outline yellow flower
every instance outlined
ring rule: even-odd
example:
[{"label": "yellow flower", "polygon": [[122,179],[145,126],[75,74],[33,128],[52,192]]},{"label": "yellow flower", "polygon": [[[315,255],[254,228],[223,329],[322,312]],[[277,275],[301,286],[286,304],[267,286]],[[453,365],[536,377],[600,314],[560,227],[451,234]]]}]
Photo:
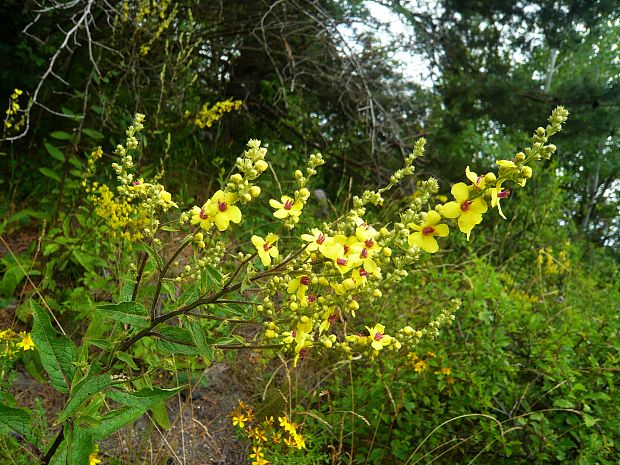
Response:
[{"label": "yellow flower", "polygon": [[372,348],[378,351],[387,346],[391,343],[391,336],[384,334],[385,327],[378,323],[372,328],[366,327],[369,333],[368,340],[369,338]]},{"label": "yellow flower", "polygon": [[483,190],[485,186],[485,175],[478,175],[474,172],[470,171],[469,166],[467,166],[466,169],[466,177],[471,181],[473,185],[476,189]]},{"label": "yellow flower", "polygon": [[296,201],[290,197],[286,196],[281,196],[281,202],[276,201],[275,199],[271,199],[269,203],[271,207],[277,209],[273,214],[276,218],[280,219],[284,219],[290,216],[299,217],[303,208],[303,203],[299,200]]},{"label": "yellow flower", "polygon": [[471,232],[474,226],[482,221],[482,213],[486,212],[488,207],[482,196],[469,201],[469,187],[463,183],[458,183],[453,186],[451,191],[453,196],[455,197],[455,201],[449,202],[441,207],[440,212],[445,218],[458,218],[458,225],[460,230],[467,234],[468,239]]},{"label": "yellow flower", "polygon": [[414,364],[414,370],[418,373],[420,373],[424,371],[428,368],[429,365],[428,364],[425,360],[421,360]]},{"label": "yellow flower", "polygon": [[236,224],[240,223],[242,216],[240,209],[234,205],[238,199],[237,195],[233,193],[218,190],[206,205],[206,210],[208,215],[216,225],[219,231],[224,231],[228,228],[231,221]]},{"label": "yellow flower", "polygon": [[242,413],[238,413],[232,417],[232,422],[233,426],[237,426],[240,428],[244,428],[245,424],[245,423],[249,421],[249,418]]},{"label": "yellow flower", "polygon": [[318,251],[325,256],[334,259],[328,256],[330,249],[327,247],[333,244],[333,239],[329,237],[316,228],[311,229],[312,234],[302,234],[301,239],[309,243],[306,248],[306,251],[311,252]]},{"label": "yellow flower", "polygon": [[444,237],[449,234],[449,227],[445,224],[438,224],[441,218],[441,216],[435,211],[430,211],[426,214],[425,221],[422,225],[410,224],[408,226],[417,231],[409,235],[408,240],[409,245],[419,247],[429,253],[434,253],[438,251],[439,247],[437,242],[434,236]]},{"label": "yellow flower", "polygon": [[495,188],[490,189],[491,195],[491,208],[497,207],[499,213],[502,218],[506,219],[501,208],[500,201],[502,198],[506,198],[510,195],[510,191],[506,189],[502,189],[500,185]]},{"label": "yellow flower", "polygon": [[207,212],[205,208],[207,204],[206,204],[201,208],[195,205],[192,209],[191,214],[191,224],[199,224],[201,228],[205,230],[209,230],[213,224],[213,223]]},{"label": "yellow flower", "polygon": [[252,236],[251,241],[256,248],[259,256],[263,265],[266,267],[270,266],[272,258],[276,258],[280,255],[277,248],[275,245],[279,238],[278,236],[270,232],[265,239],[255,235]]},{"label": "yellow flower", "polygon": [[16,345],[21,348],[25,351],[30,350],[34,350],[35,346],[30,334],[25,332],[21,332],[20,335],[23,339]]},{"label": "yellow flower", "polygon": [[308,287],[311,283],[311,278],[305,275],[294,279],[289,283],[287,290],[288,293],[295,293],[297,297],[302,302],[306,297],[306,292]]},{"label": "yellow flower", "polygon": [[253,446],[253,452],[254,453],[250,454],[250,458],[256,458],[256,459],[264,457],[264,454],[261,446]]},{"label": "yellow flower", "polygon": [[89,465],[96,465],[102,463],[102,462],[98,457],[99,447],[97,446],[95,446],[95,450],[89,455]]}]

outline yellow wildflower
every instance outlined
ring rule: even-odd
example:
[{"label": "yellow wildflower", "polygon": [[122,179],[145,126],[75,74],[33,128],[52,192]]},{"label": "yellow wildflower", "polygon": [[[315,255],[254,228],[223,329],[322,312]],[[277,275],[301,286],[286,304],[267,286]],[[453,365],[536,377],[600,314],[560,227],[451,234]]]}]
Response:
[{"label": "yellow wildflower", "polygon": [[19,347],[23,349],[23,351],[32,350],[34,350],[35,346],[30,334],[25,332],[21,332],[20,335],[23,339],[16,345]]},{"label": "yellow wildflower", "polygon": [[235,204],[239,197],[233,193],[218,190],[206,204],[206,211],[209,217],[216,225],[219,231],[224,231],[228,228],[231,221],[236,224],[240,223],[242,216],[240,209]]},{"label": "yellow wildflower", "polygon": [[485,186],[485,175],[478,175],[474,172],[470,171],[469,166],[467,166],[466,169],[466,176],[472,183],[473,187],[477,188],[475,189],[483,190]]},{"label": "yellow wildflower", "polygon": [[290,216],[299,217],[303,208],[303,203],[299,200],[295,200],[290,197],[286,196],[281,196],[281,202],[276,201],[275,199],[271,199],[269,203],[271,207],[277,209],[273,214],[276,218],[281,219],[285,219]]},{"label": "yellow wildflower", "polygon": [[451,191],[453,196],[455,197],[455,201],[449,202],[440,208],[440,214],[447,218],[458,218],[458,225],[460,230],[467,234],[468,239],[474,226],[482,221],[482,213],[486,212],[488,207],[482,196],[469,201],[469,195],[470,189],[465,183],[458,183],[453,186]]},{"label": "yellow wildflower", "polygon": [[244,428],[245,424],[245,423],[249,421],[249,418],[245,415],[244,414],[239,412],[240,413],[238,413],[232,417],[232,422],[233,426],[237,426],[240,428]]},{"label": "yellow wildflower", "polygon": [[426,215],[423,225],[409,224],[408,226],[416,231],[408,236],[408,241],[409,245],[419,247],[429,253],[434,253],[438,251],[439,247],[437,241],[434,236],[444,237],[449,234],[449,227],[445,224],[438,224],[441,218],[441,216],[435,211],[429,211]]},{"label": "yellow wildflower", "polygon": [[272,258],[277,258],[279,255],[278,249],[275,245],[279,238],[278,236],[270,232],[265,239],[255,235],[252,236],[251,240],[252,244],[256,247],[259,257],[262,263],[266,267],[271,265]]},{"label": "yellow wildflower", "polygon": [[414,370],[418,373],[420,373],[424,371],[428,368],[429,365],[428,364],[425,360],[421,360],[414,364]]},{"label": "yellow wildflower", "polygon": [[369,333],[368,339],[371,343],[371,345],[377,352],[390,344],[392,339],[391,336],[384,334],[385,327],[378,323],[372,328],[366,327]]},{"label": "yellow wildflower", "polygon": [[89,456],[89,465],[96,465],[102,463],[102,462],[98,457],[99,448],[97,444],[94,450]]}]

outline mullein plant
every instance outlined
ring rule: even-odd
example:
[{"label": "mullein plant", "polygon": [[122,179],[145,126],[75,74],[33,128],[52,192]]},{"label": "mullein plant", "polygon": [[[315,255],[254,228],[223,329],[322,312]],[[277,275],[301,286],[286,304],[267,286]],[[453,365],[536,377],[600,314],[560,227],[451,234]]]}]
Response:
[{"label": "mullein plant", "polygon": [[[226,237],[243,228],[244,207],[260,198],[259,177],[269,168],[266,148],[257,140],[250,140],[225,185],[204,202],[181,213],[175,240],[181,239],[175,251],[162,241],[158,231],[174,229],[169,225],[162,226],[163,215],[178,207],[158,178],[146,180],[136,175],[133,159],[140,152],[144,115],[138,114],[126,134],[126,142],[116,147],[112,168],[117,175],[115,188],[93,182],[97,161],[103,157],[101,148],[92,152],[83,181],[106,234],[121,239],[140,252],[132,277],[125,282],[116,302],[103,302],[93,309],[92,318],[112,320],[116,325],[101,326],[105,339],[83,339],[80,351],[68,336],[58,334],[47,311],[34,299],[30,302],[34,318],[32,340],[53,387],[67,395],[67,404],[54,423],[63,426],[45,455],[44,463],[69,457],[72,464],[86,462],[96,443],[179,391],[154,388],[149,376],[177,354],[198,355],[211,361],[215,351],[246,348],[283,350],[297,366],[305,357],[331,351],[348,360],[358,355],[375,358],[387,351],[411,351],[422,338],[436,338],[441,327],[451,323],[460,302],[454,301],[423,327],[395,327],[375,319],[375,309],[382,300],[383,290],[399,283],[422,252],[435,253],[452,226],[468,236],[489,210],[498,209],[513,189],[523,187],[532,175],[532,162],[549,158],[556,148],[547,139],[560,130],[569,113],[562,107],[555,108],[546,127],[535,131],[531,146],[508,160],[497,160],[498,173],[477,174],[466,169],[466,181],[452,186],[453,199],[430,209],[426,206],[440,188],[434,178],[418,183],[418,193],[398,215],[381,225],[368,220],[367,210],[383,205],[385,193],[414,173],[414,161],[423,155],[425,140],[419,139],[400,170],[396,170],[385,187],[353,197],[352,208],[335,221],[307,230],[300,222],[310,198],[309,182],[325,162],[320,153],[309,155],[305,169],[295,171],[293,187],[278,199],[268,199],[276,226],[264,236],[255,235],[243,241],[225,241]],[[164,361],[142,360],[148,369],[139,371],[132,359],[145,353],[135,349],[147,338],[153,340]],[[8,426],[26,437],[27,411],[0,405],[1,411],[20,421]],[[254,324],[262,329],[253,341],[226,331],[230,324]],[[89,357],[88,343],[97,347],[96,357]]]}]

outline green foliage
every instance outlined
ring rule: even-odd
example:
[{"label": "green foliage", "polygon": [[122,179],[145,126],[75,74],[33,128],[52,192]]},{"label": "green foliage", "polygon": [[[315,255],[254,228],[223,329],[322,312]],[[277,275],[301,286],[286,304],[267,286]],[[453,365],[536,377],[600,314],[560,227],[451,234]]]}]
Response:
[{"label": "green foliage", "polygon": [[[463,309],[457,315],[457,329],[444,332],[441,345],[422,345],[414,355],[384,358],[380,370],[359,362],[352,365],[353,384],[329,384],[334,399],[333,410],[354,410],[357,415],[344,418],[355,423],[354,454],[357,463],[423,463],[432,459],[460,463],[556,463],[563,460],[583,464],[613,464],[620,455],[618,377],[616,367],[620,353],[620,346],[614,336],[620,328],[617,307],[620,291],[617,286],[617,269],[613,263],[603,261],[586,267],[579,263],[580,249],[565,246],[540,260],[525,252],[523,256],[534,262],[533,272],[525,275],[512,267],[503,272],[498,271],[482,258],[455,269],[445,268],[413,275],[410,304],[422,309],[420,319],[440,300],[457,292],[464,301]],[[370,425],[360,421],[358,415],[367,419]]]}]

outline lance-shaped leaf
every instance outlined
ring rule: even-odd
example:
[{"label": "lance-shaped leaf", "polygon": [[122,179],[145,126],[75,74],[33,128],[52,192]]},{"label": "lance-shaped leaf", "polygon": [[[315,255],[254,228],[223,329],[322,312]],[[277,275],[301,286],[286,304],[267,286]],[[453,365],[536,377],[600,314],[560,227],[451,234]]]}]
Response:
[{"label": "lance-shaped leaf", "polygon": [[174,326],[164,326],[157,329],[161,337],[157,338],[155,342],[157,347],[164,352],[174,354],[199,355],[199,352],[195,346],[194,342],[190,333],[186,329]]},{"label": "lance-shaped leaf", "polygon": [[95,394],[105,390],[113,383],[109,375],[100,375],[82,380],[73,386],[68,402],[56,421],[57,424],[64,422],[67,419],[78,409],[81,404],[91,398]]},{"label": "lance-shaped leaf", "polygon": [[30,415],[28,409],[20,408],[12,408],[0,403],[0,436],[12,432],[16,432],[23,436],[27,436],[30,429]]},{"label": "lance-shaped leaf", "polygon": [[112,434],[124,426],[131,423],[141,417],[146,411],[159,404],[165,401],[172,396],[182,390],[185,386],[182,386],[172,389],[146,388],[132,394],[122,391],[116,391],[112,390],[107,393],[108,398],[124,405],[123,407],[108,413],[101,418],[99,424],[89,429],[96,441],[100,440]]},{"label": "lance-shaped leaf", "polygon": [[34,319],[32,333],[32,337],[39,352],[43,366],[50,377],[50,381],[53,387],[57,390],[64,393],[69,392],[70,381],[72,380],[76,370],[74,363],[77,361],[77,350],[72,341],[63,335],[59,335],[51,325],[49,316],[45,310],[33,300],[31,300],[31,307]]},{"label": "lance-shaped leaf", "polygon": [[89,430],[75,425],[67,426],[65,429],[65,440],[67,444],[67,464],[89,464],[89,456],[94,448],[93,435]]},{"label": "lance-shaped leaf", "polygon": [[193,341],[197,349],[202,357],[211,362],[214,358],[214,351],[210,346],[207,341],[207,336],[205,330],[200,323],[193,317],[190,316],[187,318],[188,322],[188,327]]},{"label": "lance-shaped leaf", "polygon": [[95,308],[96,312],[107,318],[109,318],[122,323],[142,328],[147,328],[150,324],[148,311],[144,305],[136,302],[119,302],[121,303],[102,305]]}]

